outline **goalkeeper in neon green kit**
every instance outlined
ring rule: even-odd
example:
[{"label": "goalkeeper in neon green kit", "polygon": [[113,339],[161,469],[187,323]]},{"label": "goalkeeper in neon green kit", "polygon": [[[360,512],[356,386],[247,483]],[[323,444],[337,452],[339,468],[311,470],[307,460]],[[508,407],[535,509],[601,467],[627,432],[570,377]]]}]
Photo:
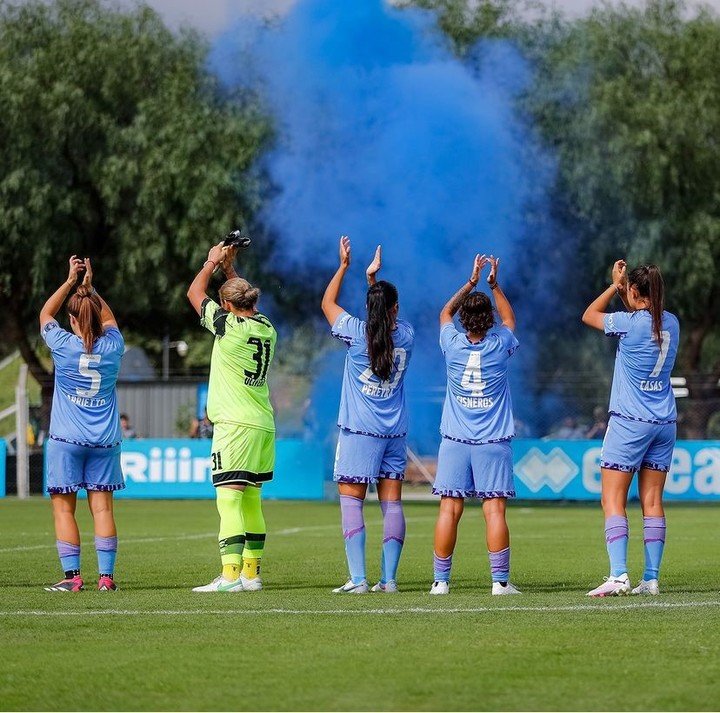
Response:
[{"label": "goalkeeper in neon green kit", "polygon": [[[263,554],[266,530],[261,504],[261,484],[272,479],[275,457],[275,423],[267,383],[268,370],[274,354],[277,334],[270,321],[255,309],[261,291],[235,273],[233,263],[237,248],[223,246],[222,242],[210,249],[208,257],[188,290],[187,297],[200,316],[202,325],[214,335],[207,410],[209,419],[214,423],[211,462],[213,484],[216,489],[217,508],[220,515],[219,542],[223,573],[207,585],[193,588],[197,592],[261,590],[260,561]],[[222,267],[226,280],[219,290],[220,305],[206,295],[209,281],[218,266]]]}]

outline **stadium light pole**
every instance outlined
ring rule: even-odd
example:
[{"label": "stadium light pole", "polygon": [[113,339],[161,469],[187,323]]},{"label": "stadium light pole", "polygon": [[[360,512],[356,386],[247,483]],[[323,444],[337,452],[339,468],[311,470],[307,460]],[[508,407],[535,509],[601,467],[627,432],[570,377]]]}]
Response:
[{"label": "stadium light pole", "polygon": [[179,356],[182,357],[186,356],[188,349],[188,344],[184,340],[174,341],[170,341],[168,333],[163,338],[163,367],[162,372],[164,381],[169,381],[169,371],[170,349],[175,348]]}]

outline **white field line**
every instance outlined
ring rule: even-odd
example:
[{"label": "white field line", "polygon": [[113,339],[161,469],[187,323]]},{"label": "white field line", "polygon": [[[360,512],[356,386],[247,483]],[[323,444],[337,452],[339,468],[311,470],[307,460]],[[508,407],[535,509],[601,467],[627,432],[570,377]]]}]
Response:
[{"label": "white field line", "polygon": [[421,614],[440,615],[465,614],[480,614],[500,612],[536,612],[540,613],[565,612],[601,613],[607,614],[623,610],[656,609],[679,609],[720,607],[720,600],[690,602],[660,602],[650,601],[613,605],[599,604],[595,605],[587,604],[548,606],[525,606],[449,608],[445,609],[424,607],[357,609],[314,609],[310,610],[275,608],[263,609],[188,609],[166,610],[142,610],[124,609],[59,611],[55,610],[26,610],[0,611],[0,617],[17,617],[118,616],[157,616],[234,615],[242,616],[253,615],[333,615],[349,616]]}]

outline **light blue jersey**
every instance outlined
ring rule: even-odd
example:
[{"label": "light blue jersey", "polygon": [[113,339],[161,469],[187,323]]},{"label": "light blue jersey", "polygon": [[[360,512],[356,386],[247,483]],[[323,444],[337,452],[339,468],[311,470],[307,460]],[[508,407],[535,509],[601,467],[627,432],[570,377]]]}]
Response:
[{"label": "light blue jersey", "polygon": [[658,345],[652,333],[652,317],[648,310],[638,310],[634,312],[618,312],[604,315],[604,330],[606,335],[620,337],[617,350],[610,401],[610,412],[627,418],[654,423],[673,423],[677,418],[676,406],[670,380],[679,344],[679,323],[677,317],[668,311],[663,312],[662,329],[662,347]]},{"label": "light blue jersey", "polygon": [[50,427],[50,437],[82,445],[107,446],[121,442],[121,432],[117,402],[116,385],[125,342],[117,327],[109,327],[103,335],[96,340],[90,355],[85,352],[82,340],[74,334],[63,329],[54,320],[47,323],[42,330],[41,334],[51,351],[55,369],[55,382]]},{"label": "light blue jersey", "polygon": [[411,358],[414,341],[414,331],[409,323],[399,319],[393,333],[395,364],[389,380],[381,381],[371,370],[367,347],[365,322],[344,312],[338,318],[332,328],[332,335],[346,344],[348,348],[345,364],[338,424],[341,428],[357,433],[383,437],[398,437],[406,434],[408,421],[404,387],[404,377]]},{"label": "light blue jersey", "polygon": [[512,438],[515,433],[510,390],[507,377],[508,361],[520,344],[511,330],[504,326],[491,330],[480,343],[472,344],[464,333],[458,331],[451,322],[441,327],[440,346],[445,356],[447,373],[447,387],[441,422],[441,433],[444,437],[470,444],[488,443]]}]

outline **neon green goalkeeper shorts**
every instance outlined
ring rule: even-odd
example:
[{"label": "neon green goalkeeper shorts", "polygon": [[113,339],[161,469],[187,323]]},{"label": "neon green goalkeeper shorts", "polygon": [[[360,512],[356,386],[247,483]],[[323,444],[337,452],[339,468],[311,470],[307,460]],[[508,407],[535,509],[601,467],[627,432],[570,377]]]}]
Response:
[{"label": "neon green goalkeeper shorts", "polygon": [[259,484],[272,480],[275,461],[275,432],[236,424],[219,422],[215,424],[212,445],[211,461],[212,481],[214,486],[233,484]]}]

